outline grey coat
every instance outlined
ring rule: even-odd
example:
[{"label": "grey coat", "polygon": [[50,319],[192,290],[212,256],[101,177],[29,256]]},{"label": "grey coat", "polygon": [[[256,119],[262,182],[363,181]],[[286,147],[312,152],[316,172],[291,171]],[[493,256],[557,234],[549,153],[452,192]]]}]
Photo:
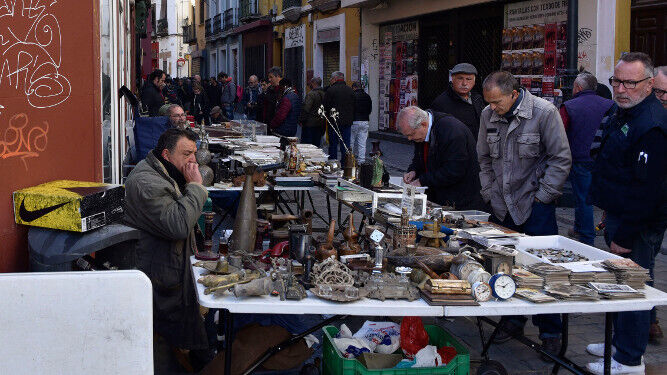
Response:
[{"label": "grey coat", "polygon": [[177,184],[168,174],[166,169],[150,151],[146,158],[138,163],[127,179],[125,187],[125,223],[142,231],[136,250],[137,267],[148,275],[153,285],[154,329],[173,346],[185,349],[201,349],[207,347],[205,330],[194,290],[193,278],[190,266],[190,257],[196,248],[195,227],[208,195],[207,191],[203,185],[192,183],[187,184],[184,192],[180,191]]},{"label": "grey coat", "polygon": [[551,203],[562,194],[562,187],[568,176],[571,165],[571,155],[567,138],[559,111],[548,101],[534,96],[525,89],[523,99],[518,108],[518,112],[509,125],[505,118],[497,114],[488,106],[482,111],[477,144],[477,151],[480,168],[481,195],[486,202],[491,204],[494,214],[502,221],[508,212],[516,224],[521,225],[529,218],[535,197],[543,203]]}]

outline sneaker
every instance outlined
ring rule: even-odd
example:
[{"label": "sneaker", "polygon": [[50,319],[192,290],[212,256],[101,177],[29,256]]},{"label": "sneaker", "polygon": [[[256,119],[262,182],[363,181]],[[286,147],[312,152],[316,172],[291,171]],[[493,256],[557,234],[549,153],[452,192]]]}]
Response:
[{"label": "sneaker", "polygon": [[[645,366],[643,362],[639,365],[635,366],[630,366],[619,363],[612,358],[611,363],[611,375],[634,374],[645,374]],[[587,369],[594,374],[599,375],[604,375],[604,361],[597,361],[599,362],[587,363]]]},{"label": "sneaker", "polygon": [[[587,345],[586,350],[589,354],[599,357],[604,357],[604,347],[605,347],[604,343],[594,343],[596,344],[591,344]],[[612,344],[612,355],[614,355],[616,351],[616,349]]]}]

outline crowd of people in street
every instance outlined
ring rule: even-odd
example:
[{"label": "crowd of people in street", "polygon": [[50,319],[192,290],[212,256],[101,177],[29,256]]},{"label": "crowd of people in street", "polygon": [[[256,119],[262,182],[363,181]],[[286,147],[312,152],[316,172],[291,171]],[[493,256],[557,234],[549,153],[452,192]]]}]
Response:
[{"label": "crowd of people in street", "polygon": [[[481,82],[481,95],[473,91],[477,77],[476,67],[464,62],[451,68],[451,82],[427,110],[412,105],[401,110],[396,118],[399,131],[415,145],[412,161],[403,178],[404,183],[426,187],[431,202],[462,210],[477,209],[491,213],[490,221],[529,235],[557,235],[556,206],[566,180],[571,182],[575,203],[575,222],[570,235],[591,246],[595,237],[593,204],[604,211],[604,238],[611,252],[630,259],[653,273],[654,259],[660,249],[667,221],[667,66],[655,68],[649,55],[635,52],[622,55],[609,79],[613,95],[591,73],[581,72],[573,82],[572,97],[559,108],[521,86],[513,74],[500,70],[489,75]],[[154,152],[136,167],[127,180],[128,201],[134,202],[128,213],[129,223],[151,234],[146,241],[145,268],[156,289],[156,331],[177,348],[194,349],[202,347],[194,334],[203,334],[193,300],[188,262],[175,262],[184,243],[190,242],[206,196],[194,160],[195,140],[184,130],[188,111],[198,122],[217,123],[233,119],[238,108],[247,118],[267,123],[272,134],[293,138],[301,128],[301,142],[320,146],[323,137],[327,135],[330,158],[337,159],[339,147],[343,155],[350,146],[358,160],[363,162],[373,102],[358,81],[347,86],[343,72],[333,72],[326,87],[322,87],[322,77],[313,77],[308,83],[309,91],[303,96],[278,66],[268,70],[266,80],[250,75],[247,86],[241,90],[224,72],[204,83],[198,75],[190,79],[172,80],[159,70],[150,74],[141,94],[142,102],[149,116],[167,115],[175,129],[162,135]],[[653,310],[615,313],[614,324],[612,374],[644,373],[643,355],[649,340],[658,340],[663,335]],[[533,316],[544,350],[558,354],[561,343],[561,321],[557,313]],[[503,318],[497,344],[522,333],[527,319],[521,315]],[[593,355],[603,356],[603,344],[591,343],[586,350]],[[603,362],[592,362],[587,367],[594,374],[603,374]],[[334,127],[319,114],[322,107],[327,115],[338,112]],[[168,222],[145,222],[142,217],[164,218],[162,211],[170,213]],[[148,255],[158,248],[164,248],[164,260]],[[178,270],[179,280],[167,278],[171,269]],[[183,210],[170,210],[174,202],[179,202]],[[174,284],[186,289],[175,293]],[[165,190],[149,188],[165,184]]]}]

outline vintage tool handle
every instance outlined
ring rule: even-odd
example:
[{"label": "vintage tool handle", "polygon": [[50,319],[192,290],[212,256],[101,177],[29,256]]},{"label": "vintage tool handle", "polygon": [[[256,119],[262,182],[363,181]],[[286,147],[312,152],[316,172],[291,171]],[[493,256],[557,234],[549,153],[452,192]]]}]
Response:
[{"label": "vintage tool handle", "polygon": [[[425,223],[426,224],[432,224],[432,222],[414,221],[410,221],[409,223],[410,225],[414,225],[417,229],[418,230],[424,230]],[[449,228],[444,225],[440,225],[441,230],[440,231],[445,234],[450,235],[454,234],[455,232],[453,229]]]},{"label": "vintage tool handle", "polygon": [[268,216],[268,220],[273,221],[282,221],[299,220],[302,218],[299,216],[287,214],[271,214],[269,215]]},{"label": "vintage tool handle", "polygon": [[421,261],[417,259],[416,263],[428,276],[434,279],[439,279],[440,277],[429,267]]}]

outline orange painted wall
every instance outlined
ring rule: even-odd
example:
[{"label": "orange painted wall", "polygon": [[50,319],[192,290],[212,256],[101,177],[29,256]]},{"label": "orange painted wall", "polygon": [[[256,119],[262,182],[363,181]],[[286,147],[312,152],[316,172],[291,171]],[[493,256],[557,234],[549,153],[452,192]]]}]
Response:
[{"label": "orange painted wall", "polygon": [[0,272],[26,271],[28,266],[27,227],[15,225],[12,201],[12,191],[57,179],[102,181],[99,44],[99,1],[64,1],[36,0],[7,2],[9,9],[0,6]]}]

